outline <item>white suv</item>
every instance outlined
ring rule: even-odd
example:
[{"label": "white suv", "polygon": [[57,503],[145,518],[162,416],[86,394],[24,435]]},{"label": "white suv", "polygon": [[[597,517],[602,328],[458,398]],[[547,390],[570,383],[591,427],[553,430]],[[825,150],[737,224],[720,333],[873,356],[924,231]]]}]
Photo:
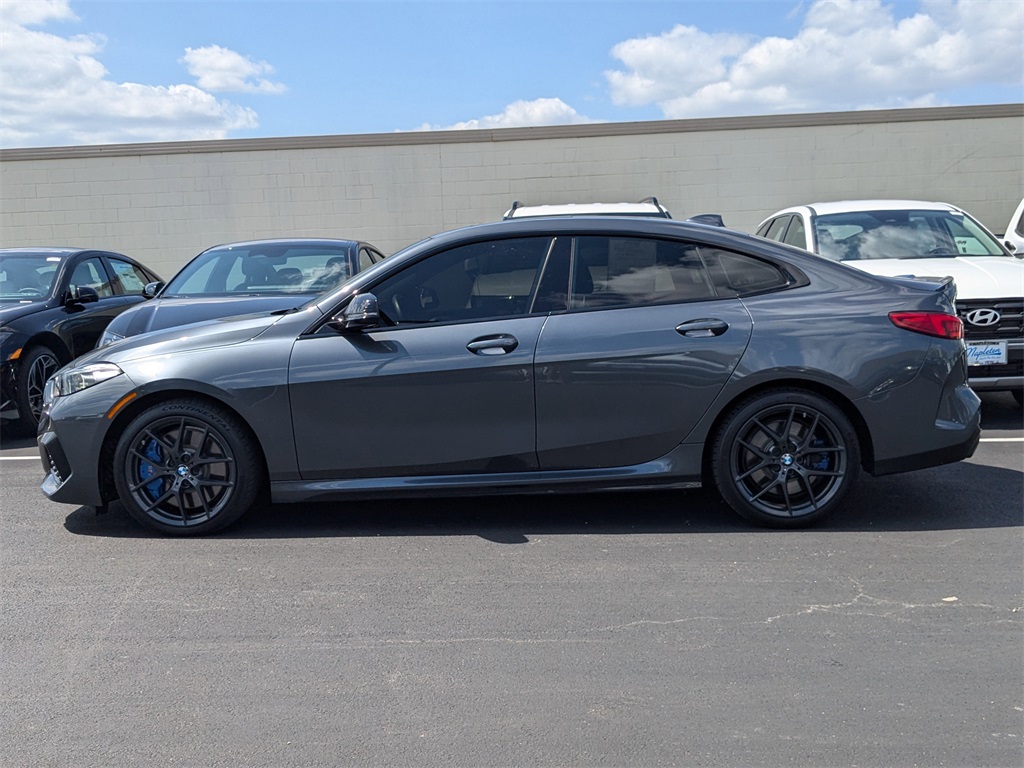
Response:
[{"label": "white suv", "polygon": [[1011,391],[1019,404],[1024,404],[1024,260],[1015,257],[988,230],[964,211],[946,203],[897,200],[859,200],[808,204],[780,210],[761,223],[755,234],[802,248],[876,275],[940,279],[949,275],[955,279],[957,310],[964,323],[971,387],[980,391]]},{"label": "white suv", "polygon": [[637,203],[576,203],[553,205],[524,206],[518,201],[513,202],[512,207],[504,214],[503,219],[564,215],[607,215],[648,216],[664,218],[672,218],[667,209],[659,203],[655,197],[648,197]]}]

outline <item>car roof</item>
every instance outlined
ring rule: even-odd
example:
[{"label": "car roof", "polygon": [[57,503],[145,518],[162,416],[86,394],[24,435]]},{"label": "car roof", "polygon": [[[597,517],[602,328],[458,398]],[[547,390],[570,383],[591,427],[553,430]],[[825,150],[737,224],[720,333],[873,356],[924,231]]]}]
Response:
[{"label": "car roof", "polygon": [[14,247],[0,249],[0,255],[36,255],[59,256],[66,256],[86,250],[95,251],[103,253],[114,253],[103,249],[86,249],[71,247]]},{"label": "car roof", "polygon": [[301,245],[345,245],[349,246],[361,243],[370,245],[357,240],[320,237],[294,237],[290,238],[274,238],[232,242],[219,244],[206,249],[211,250],[215,248],[235,248],[290,244]]},{"label": "car roof", "polygon": [[954,212],[960,213],[960,209],[947,203],[941,202],[898,199],[861,199],[810,203],[791,207],[772,215],[801,211],[810,211],[818,215],[827,215],[841,213],[849,213],[884,210],[932,210]]}]

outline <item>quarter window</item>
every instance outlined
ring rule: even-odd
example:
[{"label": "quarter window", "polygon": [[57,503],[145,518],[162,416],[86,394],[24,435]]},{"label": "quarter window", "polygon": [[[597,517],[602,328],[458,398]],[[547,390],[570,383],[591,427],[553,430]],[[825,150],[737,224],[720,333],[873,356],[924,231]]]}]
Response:
[{"label": "quarter window", "polygon": [[733,297],[782,289],[790,285],[791,281],[788,275],[774,264],[741,254],[714,248],[701,246],[701,254],[715,287],[716,293],[719,297]]}]

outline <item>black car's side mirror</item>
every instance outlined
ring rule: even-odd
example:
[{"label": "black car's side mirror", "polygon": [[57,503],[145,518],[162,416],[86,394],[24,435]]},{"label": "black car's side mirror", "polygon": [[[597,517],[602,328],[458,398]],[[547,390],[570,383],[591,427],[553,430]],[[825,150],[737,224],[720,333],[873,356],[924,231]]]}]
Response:
[{"label": "black car's side mirror", "polygon": [[357,331],[378,326],[381,322],[377,297],[371,293],[355,295],[342,312],[332,320],[331,326],[340,331],[345,332]]},{"label": "black car's side mirror", "polygon": [[154,298],[164,286],[164,282],[160,281],[154,281],[144,286],[142,293],[143,297],[147,299]]},{"label": "black car's side mirror", "polygon": [[70,306],[79,306],[84,304],[98,302],[99,300],[99,293],[94,289],[87,286],[79,286],[71,285],[65,295],[65,305]]}]

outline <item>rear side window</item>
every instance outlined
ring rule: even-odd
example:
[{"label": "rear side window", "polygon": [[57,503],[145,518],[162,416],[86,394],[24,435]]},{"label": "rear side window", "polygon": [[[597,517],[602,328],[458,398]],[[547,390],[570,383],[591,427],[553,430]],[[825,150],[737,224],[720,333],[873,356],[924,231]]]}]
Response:
[{"label": "rear side window", "polygon": [[638,238],[588,236],[576,238],[570,309],[603,307],[638,306],[715,298],[715,290],[695,245],[673,241]]},{"label": "rear side window", "polygon": [[806,231],[801,216],[794,216],[791,224],[785,235],[783,242],[800,248],[807,249],[807,244]]},{"label": "rear side window", "polygon": [[763,236],[771,240],[781,241],[785,235],[786,227],[790,220],[791,216],[780,216],[771,222]]},{"label": "rear side window", "polygon": [[131,263],[109,257],[108,262],[115,276],[115,280],[119,283],[123,294],[130,295],[141,295],[144,287],[149,281],[147,275],[140,269]]}]

